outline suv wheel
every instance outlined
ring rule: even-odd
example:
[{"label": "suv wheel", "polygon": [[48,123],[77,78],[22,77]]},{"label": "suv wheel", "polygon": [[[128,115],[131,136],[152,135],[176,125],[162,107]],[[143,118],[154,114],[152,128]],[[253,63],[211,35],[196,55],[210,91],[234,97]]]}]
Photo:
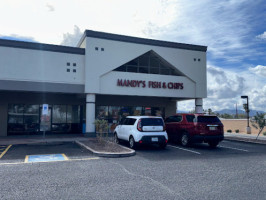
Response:
[{"label": "suv wheel", "polygon": [[181,145],[185,147],[187,147],[189,144],[189,137],[187,133],[183,133],[181,137]]},{"label": "suv wheel", "polygon": [[118,143],[119,145],[120,141],[118,137],[116,132],[114,135],[114,141],[117,145]]},{"label": "suv wheel", "polygon": [[132,135],[129,140],[129,145],[131,149],[135,149],[136,145],[135,141]]},{"label": "suv wheel", "polygon": [[216,148],[219,143],[220,142],[215,141],[213,142],[208,142],[209,146],[212,148]]}]

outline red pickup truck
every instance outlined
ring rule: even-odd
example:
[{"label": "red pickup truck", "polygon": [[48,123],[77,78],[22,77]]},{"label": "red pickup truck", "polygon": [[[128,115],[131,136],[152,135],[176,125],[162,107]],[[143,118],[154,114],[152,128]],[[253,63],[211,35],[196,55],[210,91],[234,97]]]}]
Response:
[{"label": "red pickup truck", "polygon": [[209,144],[212,147],[216,147],[224,138],[224,132],[223,125],[217,116],[198,114],[175,114],[177,115],[170,116],[165,120],[165,124],[167,133],[170,141],[179,141],[183,146],[187,146],[192,143],[200,143],[204,142]]}]

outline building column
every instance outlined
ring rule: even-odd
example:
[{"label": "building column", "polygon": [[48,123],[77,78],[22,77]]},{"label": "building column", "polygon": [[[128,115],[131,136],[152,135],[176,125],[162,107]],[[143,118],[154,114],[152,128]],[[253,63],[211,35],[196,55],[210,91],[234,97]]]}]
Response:
[{"label": "building column", "polygon": [[8,105],[6,104],[0,104],[0,136],[7,136],[7,130],[8,116],[7,118],[8,112]]},{"label": "building column", "polygon": [[195,99],[195,113],[203,113],[203,99],[201,98],[197,98],[199,99]]},{"label": "building column", "polygon": [[94,125],[95,117],[95,103],[96,95],[94,94],[87,94],[86,97],[86,133],[94,133],[95,131],[95,123]]}]

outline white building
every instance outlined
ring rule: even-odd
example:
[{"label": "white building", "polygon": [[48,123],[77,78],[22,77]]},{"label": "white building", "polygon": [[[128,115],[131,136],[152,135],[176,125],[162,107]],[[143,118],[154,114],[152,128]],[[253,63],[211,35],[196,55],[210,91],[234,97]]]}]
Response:
[{"label": "white building", "polygon": [[[0,40],[0,125],[0,136],[23,134],[41,134],[42,125],[46,123],[49,133],[82,133],[82,124],[86,122],[86,133],[95,132],[94,120],[97,118],[109,120],[110,132],[124,115],[158,115],[167,116],[176,113],[176,102],[186,100],[195,99],[196,112],[202,112],[202,99],[207,97],[206,70],[206,55],[207,47],[132,37],[86,30],[77,47],[69,47],[36,43],[7,40]],[[49,104],[49,114],[44,120],[41,116],[42,104]]]}]

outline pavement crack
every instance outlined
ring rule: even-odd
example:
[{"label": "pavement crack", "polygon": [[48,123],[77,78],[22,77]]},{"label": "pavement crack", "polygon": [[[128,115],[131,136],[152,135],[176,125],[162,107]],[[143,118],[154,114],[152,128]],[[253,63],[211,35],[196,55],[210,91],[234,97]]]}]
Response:
[{"label": "pavement crack", "polygon": [[176,195],[182,199],[185,200],[185,198],[184,198],[179,194],[175,191],[171,190],[170,188],[158,181],[151,178],[147,176],[142,175],[131,172],[125,168],[126,167],[121,164],[116,162],[110,162],[117,165],[121,167],[123,171],[132,176],[138,177],[149,180],[150,182],[166,191],[171,194],[171,195],[176,196]]}]

